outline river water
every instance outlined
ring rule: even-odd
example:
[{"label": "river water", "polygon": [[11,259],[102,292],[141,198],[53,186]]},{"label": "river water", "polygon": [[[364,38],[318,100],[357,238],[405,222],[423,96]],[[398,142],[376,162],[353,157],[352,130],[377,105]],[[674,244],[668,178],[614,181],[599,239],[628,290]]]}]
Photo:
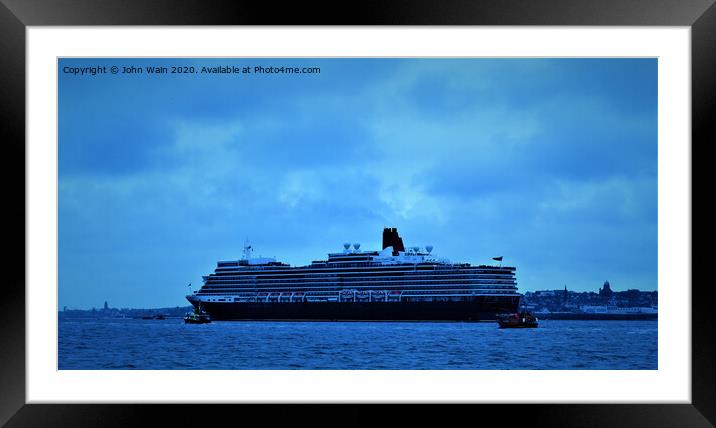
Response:
[{"label": "river water", "polygon": [[182,318],[165,320],[69,318],[59,319],[58,369],[63,370],[77,369],[228,370],[296,369],[309,370],[335,369],[415,370],[419,369],[442,370],[603,370],[657,370],[657,321],[593,321],[541,320],[537,329],[499,329],[495,323],[419,322],[293,322],[229,321],[198,325],[184,324]]}]

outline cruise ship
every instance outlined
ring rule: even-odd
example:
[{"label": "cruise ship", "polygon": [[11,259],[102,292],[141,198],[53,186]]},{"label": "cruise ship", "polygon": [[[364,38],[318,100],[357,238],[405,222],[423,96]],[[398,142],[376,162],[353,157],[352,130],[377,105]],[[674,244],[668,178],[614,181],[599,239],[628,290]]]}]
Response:
[{"label": "cruise ship", "polygon": [[396,228],[384,228],[381,250],[361,250],[360,244],[344,243],[342,251],[328,254],[328,259],[313,261],[310,265],[293,267],[274,258],[252,257],[252,247],[245,243],[243,257],[238,260],[219,261],[213,273],[203,277],[203,286],[186,297],[193,306],[208,313],[212,320],[344,320],[367,321],[375,320],[456,321],[495,321],[497,314],[517,312],[520,298],[515,277],[515,267],[484,265],[474,266],[468,263],[454,263],[434,256],[432,246],[406,248]]}]

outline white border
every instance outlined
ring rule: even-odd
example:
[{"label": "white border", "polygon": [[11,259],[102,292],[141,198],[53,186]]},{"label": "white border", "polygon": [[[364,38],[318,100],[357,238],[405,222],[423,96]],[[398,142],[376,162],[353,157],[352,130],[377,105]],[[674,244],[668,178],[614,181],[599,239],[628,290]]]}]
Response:
[{"label": "white border", "polygon": [[[691,348],[690,301],[691,297],[690,102],[690,29],[686,27],[655,28],[589,27],[337,27],[333,28],[183,27],[27,27],[27,303],[27,403],[62,402],[503,402],[656,402],[691,403]],[[659,251],[659,309],[658,370],[648,371],[57,371],[57,305],[55,289],[57,282],[57,183],[56,60],[68,56],[106,57],[215,56],[271,57],[282,56],[374,56],[607,57],[659,57]],[[201,385],[199,396],[188,385]]]}]

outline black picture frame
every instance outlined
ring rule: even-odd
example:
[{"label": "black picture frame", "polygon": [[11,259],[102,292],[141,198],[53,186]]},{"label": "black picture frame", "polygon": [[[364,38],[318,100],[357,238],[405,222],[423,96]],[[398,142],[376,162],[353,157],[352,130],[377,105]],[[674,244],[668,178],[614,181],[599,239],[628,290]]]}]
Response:
[{"label": "black picture frame", "polygon": [[[0,0],[0,107],[5,165],[2,171],[7,252],[4,258],[4,280],[0,309],[0,422],[9,426],[122,426],[142,424],[155,417],[165,426],[206,425],[221,418],[238,423],[247,415],[264,415],[267,425],[277,425],[282,422],[301,425],[368,425],[378,417],[376,411],[353,404],[304,406],[294,404],[277,410],[274,404],[266,404],[257,409],[247,409],[245,405],[233,405],[25,404],[25,229],[17,226],[26,222],[25,187],[19,184],[25,176],[25,46],[26,26],[150,25],[546,25],[629,26],[686,26],[691,28],[692,92],[692,160],[707,163],[708,156],[693,157],[694,147],[701,153],[716,137],[708,125],[713,120],[716,103],[716,7],[713,0],[663,0],[656,2],[641,0],[557,0],[445,1],[407,0],[319,3],[294,2],[283,4],[270,2],[169,0],[149,1],[127,0]],[[691,294],[692,300],[692,404],[463,405],[450,407],[420,406],[380,408],[382,423],[439,420],[441,426],[491,420],[535,426],[713,426],[716,420],[716,358],[712,328],[716,320],[710,282],[695,281],[692,270]],[[692,161],[692,191],[709,185],[708,175],[697,175]],[[697,266],[708,266],[708,254],[691,250]],[[699,228],[698,241],[709,242],[714,234],[711,229]],[[708,215],[712,210],[697,211],[692,197],[692,225],[707,223],[694,219],[694,214]]]}]

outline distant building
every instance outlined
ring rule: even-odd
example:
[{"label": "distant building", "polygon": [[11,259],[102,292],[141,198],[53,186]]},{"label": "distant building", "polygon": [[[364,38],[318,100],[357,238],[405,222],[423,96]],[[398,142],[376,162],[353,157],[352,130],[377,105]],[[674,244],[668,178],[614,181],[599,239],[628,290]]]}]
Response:
[{"label": "distant building", "polygon": [[607,299],[612,297],[613,292],[610,287],[609,281],[605,281],[603,287],[599,289],[599,296]]},{"label": "distant building", "polygon": [[[594,291],[577,292],[568,290],[566,284],[563,289],[551,290],[525,291],[521,304],[527,307],[533,308],[537,312],[596,312],[609,307],[613,313],[638,312],[642,313],[653,312],[657,311],[658,291],[641,291],[637,289],[631,289],[624,291],[612,291],[609,281],[605,281],[602,287],[598,289],[598,293]],[[653,307],[653,311],[644,309]]]},{"label": "distant building", "polygon": [[630,299],[638,299],[640,296],[641,292],[637,289],[628,289],[628,290],[622,293],[625,298]]},{"label": "distant building", "polygon": [[108,305],[107,301],[104,302],[104,306],[103,308],[104,310],[108,310]]}]

